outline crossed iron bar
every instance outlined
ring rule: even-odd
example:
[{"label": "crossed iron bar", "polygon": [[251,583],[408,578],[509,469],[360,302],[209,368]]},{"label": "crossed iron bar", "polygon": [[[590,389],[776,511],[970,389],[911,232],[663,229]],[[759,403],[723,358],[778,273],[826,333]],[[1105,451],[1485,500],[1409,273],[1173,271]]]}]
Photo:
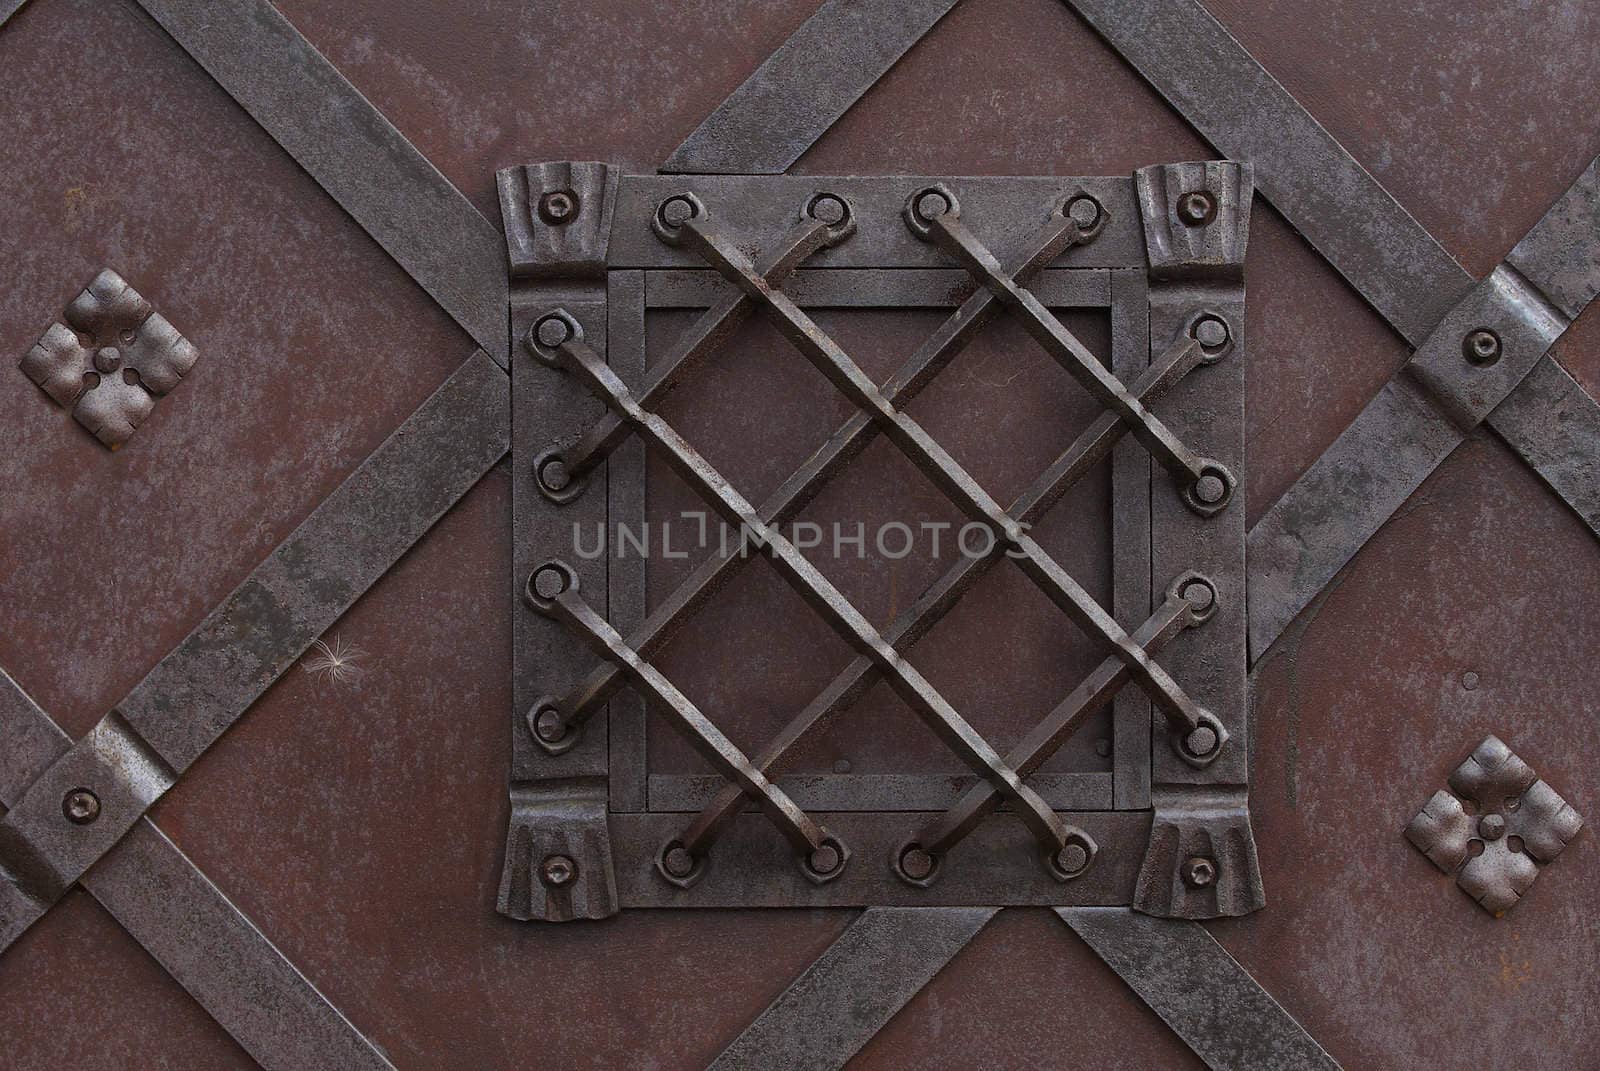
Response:
[{"label": "crossed iron bar", "polygon": [[[821,883],[842,874],[848,849],[804,813],[767,775],[805,734],[828,722],[880,676],[982,780],[897,854],[897,873],[917,885],[931,883],[941,856],[1004,799],[1039,840],[1047,868],[1059,881],[1077,877],[1099,849],[1088,833],[1068,825],[1023,780],[1130,677],[1140,683],[1167,716],[1181,757],[1197,767],[1211,763],[1227,743],[1222,722],[1195,704],[1150,656],[1176,632],[1204,621],[1215,607],[1216,589],[1201,576],[1187,574],[1175,581],[1166,603],[1132,637],[1027,534],[1030,525],[1130,431],[1177,477],[1189,507],[1207,517],[1227,506],[1235,480],[1224,466],[1191,452],[1144,405],[1202,361],[1219,359],[1229,343],[1181,336],[1130,392],[1019,283],[1069,247],[1093,240],[1105,221],[1102,207],[1085,193],[1066,197],[1008,272],[960,221],[960,205],[948,188],[937,186],[912,193],[903,215],[913,233],[955,255],[981,285],[881,389],[777,285],[806,255],[847,240],[855,228],[847,200],[824,191],[809,198],[797,224],[756,267],[693,194],[676,194],[659,203],[651,228],[666,244],[689,246],[737,288],[737,294],[705,313],[635,395],[587,343],[577,319],[559,307],[535,321],[523,343],[541,362],[570,371],[607,404],[607,414],[567,452],[551,446],[533,463],[542,488],[556,501],[570,501],[578,480],[636,431],[729,522],[766,552],[785,579],[857,650],[859,656],[752,761],[646,659],[745,557],[743,546],[710,558],[632,638],[624,639],[579,593],[576,572],[559,559],[536,567],[527,580],[527,599],[536,609],[569,625],[609,662],[562,700],[539,700],[530,715],[530,730],[545,749],[558,754],[576,743],[576,731],[625,676],[669,714],[695,747],[731,783],[656,859],[661,875],[682,887],[698,880],[711,845],[748,794],[798,852],[807,878]],[[884,636],[779,532],[778,524],[799,512],[832,473],[867,445],[880,430],[969,517],[994,533],[987,555],[960,559]],[[1002,554],[1010,555],[1037,585],[1112,656],[1006,760],[897,651],[923,635]],[[727,336],[733,321],[752,307],[762,312],[858,409],[851,419],[758,511],[648,405],[666,393]],[[1053,357],[1109,409],[1007,511],[901,408],[946,365],[999,306],[1014,314]]]},{"label": "crossed iron bar", "polygon": [[[265,0],[137,0],[140,4],[482,347],[171,655],[172,676],[194,664],[207,646],[224,665],[244,639],[216,627],[247,596],[283,608],[291,627],[252,649],[249,679],[199,698],[183,712],[219,736],[292,660],[506,452],[505,250],[498,231]],[[1195,0],[1069,0],[1224,156],[1251,162],[1263,193],[1408,341],[1421,345],[1473,282],[1439,245]],[[105,858],[80,880],[254,1058],[268,1068],[300,1069],[346,1053],[345,1066],[389,1067],[387,1059],[155,828],[143,820],[99,848]],[[663,171],[782,173],[953,6],[957,0],[882,0],[864,15],[852,4],[831,0],[675,151]],[[870,909],[725,1052],[721,1066],[742,1067],[753,1053],[768,1068],[841,1066],[983,927],[992,909]],[[1212,1068],[1338,1066],[1197,924],[1153,919],[1119,909],[1077,908],[1059,914]],[[1600,488],[1591,459],[1600,440],[1600,406],[1546,354],[1487,419],[1589,526],[1600,534]],[[6,677],[0,680],[0,796],[13,805],[70,747],[50,718]],[[1581,264],[1600,241],[1594,220],[1600,177],[1592,166],[1536,230],[1523,264]],[[1391,484],[1333,550],[1337,570],[1421,480],[1413,473]],[[1576,270],[1557,303],[1569,320],[1595,295],[1596,281]],[[1336,489],[1303,481],[1291,492],[1310,506],[1355,506]],[[308,544],[343,550],[287,573],[281,567]],[[380,507],[403,520],[390,531],[351,525]],[[1423,475],[1465,434],[1456,426],[1437,438]],[[1320,582],[1312,575],[1286,601],[1304,606]],[[847,1021],[828,1013],[844,993],[857,1010]],[[1251,637],[1258,659],[1278,632],[1270,627]],[[339,597],[319,602],[306,596],[338,580]],[[1,26],[26,0],[0,0]]]}]

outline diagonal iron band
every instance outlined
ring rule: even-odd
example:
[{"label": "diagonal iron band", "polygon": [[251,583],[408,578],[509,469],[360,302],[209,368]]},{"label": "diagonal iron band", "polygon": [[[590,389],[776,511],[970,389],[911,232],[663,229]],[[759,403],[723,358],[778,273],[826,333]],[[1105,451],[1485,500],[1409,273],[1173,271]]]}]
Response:
[{"label": "diagonal iron band", "polygon": [[[1551,411],[1528,415],[1525,404],[1507,403],[1600,287],[1600,163],[1597,159],[1495,270],[1450,310],[1402,368],[1301,478],[1258,522],[1249,535],[1251,575],[1249,624],[1252,654],[1257,659],[1474,427],[1487,418],[1515,447],[1532,433],[1549,440]],[[1592,462],[1584,472],[1560,467],[1531,447],[1524,455],[1539,471],[1557,474],[1572,491],[1568,501],[1600,533],[1600,516],[1584,505],[1594,502],[1597,472]],[[1593,443],[1594,421],[1587,436],[1568,437],[1569,447]]]},{"label": "diagonal iron band", "polygon": [[[764,502],[759,514],[768,524],[784,524],[798,514],[834,475],[872,443],[880,427],[864,413],[857,411],[848,418],[813,456],[793,474]],[[882,390],[895,405],[908,404],[963,348],[999,308],[991,294],[981,290],[967,298],[888,380]],[[629,642],[646,658],[652,657],[672,636],[676,628],[732,578],[735,569],[749,558],[742,553],[719,553],[708,558],[649,615]],[[1078,228],[1058,213],[1036,233],[1012,267],[1015,277],[1028,279],[1078,239]],[[597,710],[620,684],[621,674],[615,667],[606,664],[595,671],[561,701],[559,708],[569,720],[582,720]]]},{"label": "diagonal iron band", "polygon": [[[100,723],[43,771],[0,821],[0,951],[8,946],[140,822],[143,813],[329,626],[499,460],[508,448],[509,400],[505,373],[480,350],[459,368]],[[94,820],[81,825],[64,814],[63,800],[82,788],[92,791],[100,802]]]},{"label": "diagonal iron band", "polygon": [[1338,1064],[1198,922],[1148,917],[1123,907],[1055,908],[1056,914],[1214,1071],[1339,1071]]},{"label": "diagonal iron band", "polygon": [[859,611],[774,527],[763,521],[755,509],[660,416],[644,411],[603,359],[574,335],[556,346],[557,359],[636,430],[724,519],[764,550],[784,579],[860,653],[874,661],[892,688],[966,764],[1003,794],[1042,845],[1053,852],[1065,843],[1066,828],[1046,802],[1020,780],[987,743],[913,666],[906,662]]},{"label": "diagonal iron band", "polygon": [[[1029,524],[1049,510],[1086,473],[1106,458],[1127,430],[1127,425],[1109,413],[1099,416],[1015,502],[1011,512]],[[857,658],[834,678],[756,757],[757,767],[770,774],[802,737],[822,730],[877,682],[877,670],[870,659]],[[984,556],[963,556],[885,631],[885,639],[898,649],[917,643],[1001,556],[997,549]],[[731,784],[722,789],[678,838],[692,855],[703,856],[742,806],[742,792]],[[1198,344],[1186,338],[1154,363],[1132,387],[1133,394],[1148,403],[1160,398],[1204,357]],[[1157,650],[1141,630],[1133,636],[1151,655]],[[1119,673],[1112,691],[1127,679],[1126,673]],[[1117,666],[1124,666],[1120,659],[1109,660]]]},{"label": "diagonal iron band", "polygon": [[660,168],[662,172],[778,174],[784,171],[953,7],[958,0],[876,0],[868,5],[849,0],[830,0],[692,133]]},{"label": "diagonal iron band", "polygon": [[728,236],[710,222],[692,218],[680,225],[684,242],[696,250],[713,268],[753,298],[783,336],[853,403],[881,426],[883,432],[919,470],[973,521],[988,526],[997,540],[1012,551],[1019,568],[1090,637],[1103,644],[1127,663],[1135,679],[1180,732],[1191,732],[1205,719],[1201,711],[1176,682],[1131,641],[1124,629],[1027,533],[1023,525],[1009,514],[909,415],[894,405],[871,380],[786,294],[767,288]]},{"label": "diagonal iron band", "polygon": [[710,1064],[711,1071],[743,1071],[752,1067],[768,1071],[822,1071],[840,1068],[991,921],[998,909],[990,907],[927,908],[872,907],[861,913],[837,939]]},{"label": "diagonal iron band", "polygon": [[[272,1071],[295,1071],[315,1065],[392,1071],[392,1065],[148,818],[144,818],[83,879],[84,887],[258,1063]],[[70,748],[70,738],[0,669],[0,736],[7,744],[0,756],[0,804],[11,805],[37,776]]]},{"label": "diagonal iron band", "polygon": [[381,245],[497,363],[506,368],[508,345],[505,320],[507,286],[504,241],[494,226],[266,0],[138,0],[163,29]]}]

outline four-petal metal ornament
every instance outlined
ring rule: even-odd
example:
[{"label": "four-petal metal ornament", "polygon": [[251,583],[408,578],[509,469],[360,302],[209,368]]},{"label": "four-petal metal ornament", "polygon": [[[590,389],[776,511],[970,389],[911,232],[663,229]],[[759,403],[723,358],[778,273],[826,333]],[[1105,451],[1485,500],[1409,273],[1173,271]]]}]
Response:
[{"label": "four-petal metal ornament", "polygon": [[20,362],[21,371],[63,408],[72,408],[74,417],[106,446],[115,449],[125,442],[154,409],[155,398],[170,392],[194,364],[198,356],[194,347],[116,272],[105,268],[63,312],[65,323],[55,322]]},{"label": "four-petal metal ornament", "polygon": [[[1582,818],[1497,737],[1491,735],[1451,774],[1449,782],[1456,795],[1439,790],[1404,830],[1408,839],[1445,873],[1454,875],[1458,884],[1484,908],[1498,917],[1515,904],[1538,876],[1538,864],[1553,861],[1582,826]],[[1472,802],[1477,814],[1470,813],[1460,799]]]}]

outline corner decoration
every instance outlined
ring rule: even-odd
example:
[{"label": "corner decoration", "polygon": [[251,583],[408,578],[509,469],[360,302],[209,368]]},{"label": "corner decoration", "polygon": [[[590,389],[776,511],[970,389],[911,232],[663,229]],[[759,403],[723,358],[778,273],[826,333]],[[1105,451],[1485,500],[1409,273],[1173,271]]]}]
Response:
[{"label": "corner decoration", "polygon": [[20,362],[22,372],[63,408],[71,408],[74,418],[106,446],[114,450],[127,441],[153,410],[156,399],[169,393],[195,364],[198,356],[194,347],[114,270],[103,269],[62,314],[66,323],[55,322]]},{"label": "corner decoration", "polygon": [[[1012,904],[1125,905],[1156,915],[1194,919],[1245,914],[1264,904],[1247,804],[1244,511],[1236,493],[1242,456],[1244,260],[1252,187],[1248,165],[1211,162],[1145,167],[1130,178],[972,178],[629,175],[602,163],[545,163],[499,173],[511,268],[516,640],[512,814],[498,908],[516,919],[602,918],[628,907]],[[644,476],[635,436],[657,453],[732,527],[749,534],[781,574],[856,652],[857,657],[755,757],[738,749],[650,661],[672,631],[748,560],[738,547],[718,549],[647,616],[642,563],[573,560],[573,525],[643,520]],[[989,555],[962,558],[897,621],[878,631],[779,531],[880,432],[995,539]],[[1001,556],[1007,556],[1106,653],[1105,661],[1004,757],[903,656]],[[764,315],[859,411],[759,508],[745,499],[654,410],[658,401],[750,314]],[[1106,409],[1015,503],[997,503],[905,411],[905,405],[995,314],[1009,314]],[[793,794],[775,777],[797,742],[836,718],[882,679],[977,776],[961,793],[932,776],[899,799],[875,795],[845,774],[811,778]],[[1093,465],[1112,457],[1114,523],[1138,537],[1115,540],[1114,614],[1100,606],[1026,532]],[[943,326],[881,387],[810,319],[802,307],[954,307]],[[705,799],[658,791],[646,757],[645,717],[666,717],[725,780]],[[1115,739],[1107,774],[1032,776],[1086,718],[1114,700]],[[644,317],[658,306],[707,310],[646,372]],[[1113,351],[1103,364],[1049,310],[1102,307],[1112,314]]]},{"label": "corner decoration", "polygon": [[[1514,906],[1538,877],[1540,865],[1551,862],[1582,827],[1582,820],[1567,802],[1496,736],[1490,735],[1448,778],[1453,794],[1440,789],[1405,829],[1406,837],[1482,907],[1498,917]],[[1470,801],[1473,809],[1470,813],[1460,800]]]}]

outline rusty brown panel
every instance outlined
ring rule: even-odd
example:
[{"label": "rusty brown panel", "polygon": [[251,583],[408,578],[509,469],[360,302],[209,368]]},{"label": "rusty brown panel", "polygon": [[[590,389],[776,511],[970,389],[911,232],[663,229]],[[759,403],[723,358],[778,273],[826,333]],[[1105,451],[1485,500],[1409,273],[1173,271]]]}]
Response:
[{"label": "rusty brown panel", "polygon": [[853,912],[633,912],[601,923],[551,926],[514,922],[494,912],[505,826],[510,639],[503,577],[509,572],[509,474],[497,468],[330,631],[358,650],[359,677],[341,683],[294,668],[156,808],[156,820],[356,1025],[385,1047],[398,1067],[515,1067],[536,1050],[552,1066],[617,1068],[649,1052],[665,1067],[702,1067],[844,928]]},{"label": "rusty brown panel", "polygon": [[1529,5],[1433,0],[1398,5],[1382,0],[1313,5],[1293,0],[1211,0],[1205,5],[1271,73],[1475,275],[1486,274],[1600,151],[1600,132],[1592,120],[1600,109],[1600,8],[1574,1]]},{"label": "rusty brown panel", "polygon": [[[39,0],[11,19],[0,36],[0,92],[6,100],[0,159],[11,192],[0,209],[0,257],[8,282],[0,301],[0,481],[7,489],[0,571],[0,660],[71,733],[84,732],[257,563],[473,350],[466,337],[335,204],[146,17],[124,0]],[[199,348],[199,362],[120,451],[108,452],[21,374],[15,363],[103,265],[117,269]]]},{"label": "rusty brown panel", "polygon": [[811,14],[821,0],[691,0],[669,4],[642,4],[628,0],[564,0],[535,4],[510,0],[287,0],[276,5],[491,221],[498,218],[493,172],[502,167],[546,159],[602,159],[653,169]]},{"label": "rusty brown panel", "polygon": [[1215,154],[1120,58],[1058,0],[987,0],[958,5],[791,169],[800,173],[904,172],[934,174],[1126,174],[1141,166],[1178,160],[1213,158]]},{"label": "rusty brown panel", "polygon": [[199,1068],[252,1070],[258,1066],[85,892],[75,890],[0,958],[0,1033],[0,1062],[11,1071],[51,1071],[68,1067],[85,1071],[120,1071],[134,1067],[159,1071]]},{"label": "rusty brown panel", "polygon": [[1251,525],[1278,499],[1339,435],[1411,354],[1404,342],[1329,265],[1260,196],[1255,200],[1246,265],[1247,292],[1246,317],[1250,346],[1245,415],[1247,462],[1245,477],[1247,524]]},{"label": "rusty brown panel", "polygon": [[997,1068],[1061,1066],[1086,1071],[1119,1071],[1126,1068],[1201,1069],[1204,1065],[1053,913],[1032,909],[1012,909],[1002,912],[847,1065],[850,1071],[914,1067],[976,1066]]},{"label": "rusty brown panel", "polygon": [[[659,667],[743,748],[761,746],[853,659],[853,653],[764,561],[757,561],[691,621],[656,659]],[[1099,663],[1100,651],[1015,567],[1002,562],[908,656],[971,723],[1002,748],[1014,743]],[[1094,401],[1008,317],[988,326],[906,409],[989,491],[1009,503],[1100,413]],[[662,411],[752,501],[763,499],[851,414],[843,398],[764,322],[751,322],[668,400]],[[806,553],[873,622],[886,626],[954,562],[962,515],[890,443],[880,440],[836,477],[799,519],[820,525],[826,545]],[[970,772],[889,689],[881,684],[796,754],[786,769],[796,772]],[[1109,472],[1104,464],[1041,520],[1035,535],[1102,605],[1110,606]],[[818,311],[817,321],[880,382],[939,324],[948,311]],[[695,526],[677,515],[707,508],[658,458],[651,458],[647,487],[653,536],[670,523],[682,560],[664,560],[657,541],[650,565],[649,597],[662,598],[703,556]],[[710,769],[663,720],[649,723],[652,773],[702,773]],[[1045,768],[1048,772],[1109,769],[1093,746],[1109,733],[1109,712],[1095,716]],[[1109,353],[1109,325],[1103,313],[1070,310],[1061,317],[1094,353]],[[882,526],[897,522],[911,527],[915,542],[906,558],[881,555],[873,538]],[[652,314],[652,357],[668,347],[685,314]],[[868,535],[864,558],[847,546],[836,559],[830,543],[835,523],[850,533],[859,522]],[[925,524],[944,524],[937,558]]]},{"label": "rusty brown panel", "polygon": [[1600,577],[1593,537],[1497,439],[1481,431],[1449,458],[1295,625],[1259,670],[1251,801],[1269,907],[1252,918],[1210,926],[1217,938],[1345,1066],[1388,1070],[1435,1066],[1441,1053],[1475,1053],[1481,1066],[1558,1070],[1600,1045],[1600,1013],[1591,997],[1600,987],[1600,936],[1593,908],[1600,892],[1594,833],[1583,831],[1504,918],[1493,919],[1406,841],[1401,831],[1461,760],[1490,732],[1514,747],[1582,816],[1600,813],[1593,763],[1592,711],[1600,707],[1600,679],[1593,671],[1600,630],[1592,608]]},{"label": "rusty brown panel", "polygon": [[1600,395],[1600,306],[1591,303],[1575,321],[1552,351],[1561,365],[1592,395]]}]

